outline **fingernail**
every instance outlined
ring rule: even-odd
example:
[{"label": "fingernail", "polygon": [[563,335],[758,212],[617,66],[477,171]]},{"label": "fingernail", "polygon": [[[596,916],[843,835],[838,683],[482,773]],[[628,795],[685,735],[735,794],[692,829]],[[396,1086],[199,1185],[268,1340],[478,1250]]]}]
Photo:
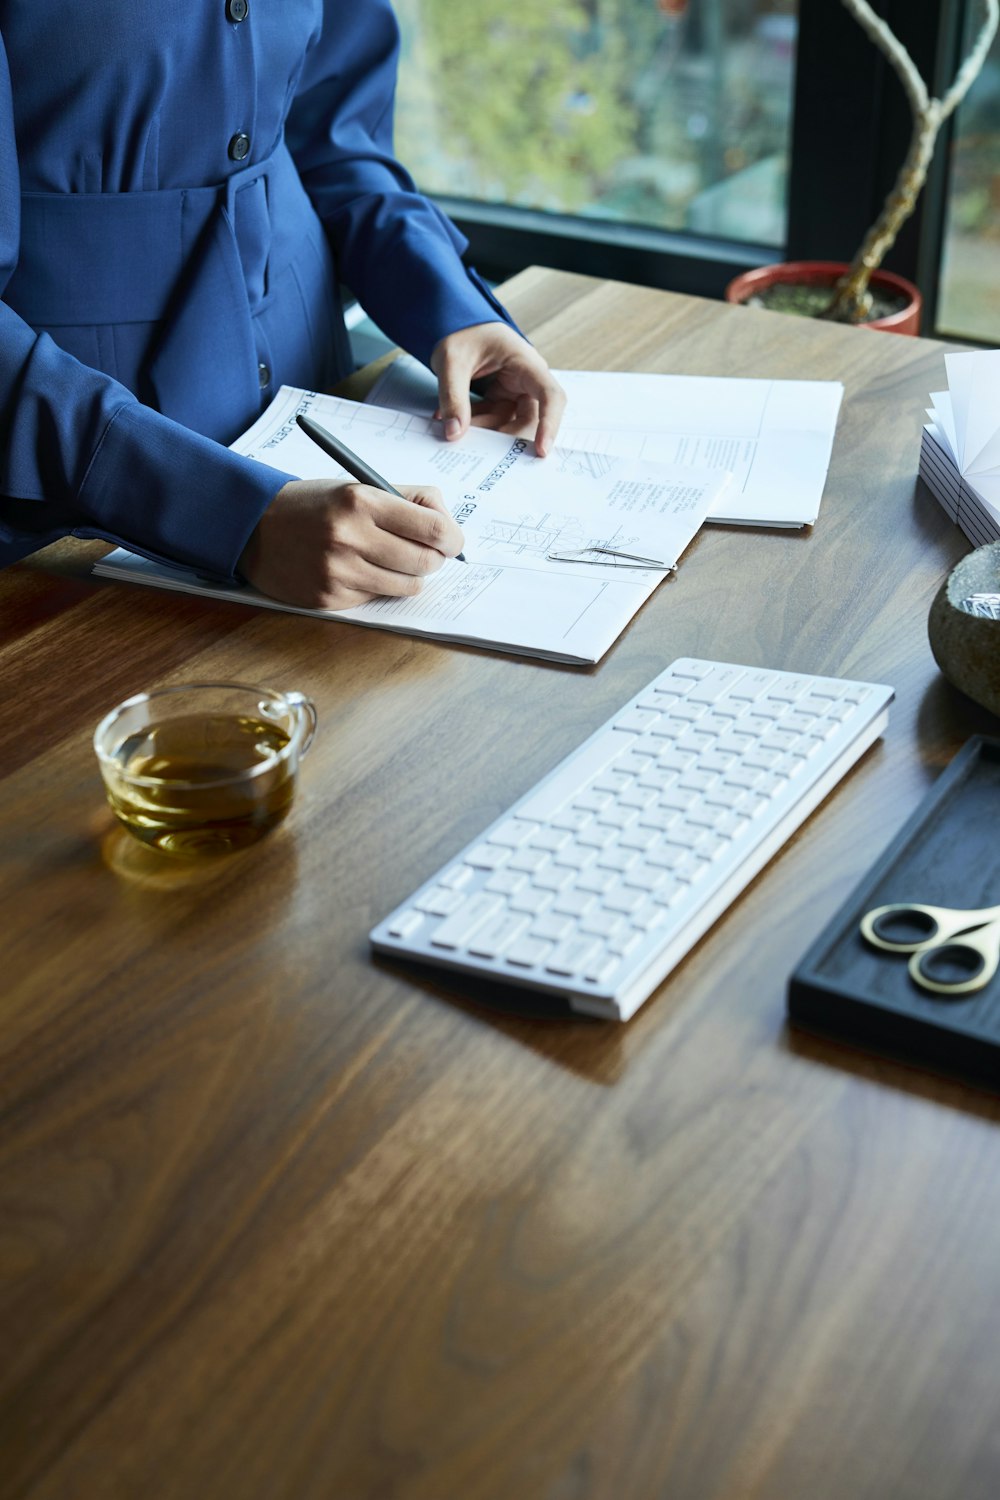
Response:
[{"label": "fingernail", "polygon": [[459,436],[461,429],[461,424],[457,418],[451,417],[446,420],[444,426],[444,433],[446,440],[451,440]]}]

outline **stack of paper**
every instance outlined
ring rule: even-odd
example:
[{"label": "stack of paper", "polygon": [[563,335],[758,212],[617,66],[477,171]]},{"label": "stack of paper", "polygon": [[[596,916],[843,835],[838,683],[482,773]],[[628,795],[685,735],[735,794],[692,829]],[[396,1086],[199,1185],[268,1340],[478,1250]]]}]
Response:
[{"label": "stack of paper", "polygon": [[[841,382],[556,370],[555,374],[568,395],[567,409],[557,440],[560,449],[576,449],[671,464],[728,471],[734,478],[706,518],[715,523],[775,527],[801,527],[815,522],[820,507],[843,390]],[[410,355],[395,359],[368,396],[367,401],[429,418],[439,402],[435,378]]]},{"label": "stack of paper", "polygon": [[[295,425],[298,412],[311,415],[391,483],[435,484],[464,531],[464,561],[450,561],[428,578],[416,598],[381,597],[339,612],[303,611],[403,633],[496,648],[582,665],[598,661],[661,581],[672,570],[730,480],[727,470],[661,464],[611,453],[562,449],[540,460],[527,439],[474,428],[457,445],[444,442],[438,423],[408,414],[283,386],[263,415],[233,446],[236,451],[304,479],[348,476]],[[280,609],[288,607],[251,589],[203,582],[194,576],[118,549],[94,566],[99,574]]]},{"label": "stack of paper", "polygon": [[931,394],[930,422],[923,428],[919,473],[947,513],[975,546],[1000,540],[1000,350],[945,355],[949,390]]}]

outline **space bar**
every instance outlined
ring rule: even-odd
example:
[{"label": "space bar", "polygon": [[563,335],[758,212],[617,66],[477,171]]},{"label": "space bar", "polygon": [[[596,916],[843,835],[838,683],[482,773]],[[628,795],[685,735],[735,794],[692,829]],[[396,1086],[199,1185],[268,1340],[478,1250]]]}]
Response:
[{"label": "space bar", "polygon": [[530,792],[525,800],[516,806],[517,818],[545,820],[634,743],[637,737],[634,733],[605,729],[592,741],[587,743]]}]

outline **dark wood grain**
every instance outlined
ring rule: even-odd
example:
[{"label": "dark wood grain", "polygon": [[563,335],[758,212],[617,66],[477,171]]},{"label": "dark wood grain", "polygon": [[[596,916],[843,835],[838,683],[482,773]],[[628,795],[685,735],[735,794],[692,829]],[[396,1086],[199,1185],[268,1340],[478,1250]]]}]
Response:
[{"label": "dark wood grain", "polygon": [[[0,576],[0,1484],[2,1500],[822,1500],[993,1500],[999,1489],[1000,1102],[986,1093],[790,1031],[784,1021],[786,975],[968,734],[999,727],[938,677],[925,637],[930,599],[966,543],[915,478],[924,406],[943,378],[943,346],[532,269],[506,288],[508,305],[554,366],[843,379],[847,391],[819,524],[809,533],[707,528],[600,665],[588,672],[90,579],[95,547],[65,543]],[[527,1011],[522,998],[371,958],[366,933],[379,918],[675,656],[686,654],[869,678],[897,688],[889,731],[625,1028]],[[248,680],[310,692],[321,721],[290,821],[260,846],[205,870],[186,870],[130,844],[105,809],[89,736],[112,703],[142,686],[202,678]]]}]

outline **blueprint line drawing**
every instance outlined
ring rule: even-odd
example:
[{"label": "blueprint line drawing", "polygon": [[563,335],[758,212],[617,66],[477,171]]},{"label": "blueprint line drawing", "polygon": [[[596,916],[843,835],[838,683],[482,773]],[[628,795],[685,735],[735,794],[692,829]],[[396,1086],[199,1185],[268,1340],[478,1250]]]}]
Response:
[{"label": "blueprint line drawing", "polygon": [[597,548],[613,552],[634,551],[639,541],[639,535],[616,525],[609,534],[596,535],[587,529],[578,517],[551,512],[522,514],[517,520],[493,516],[486,520],[476,538],[476,552],[501,551],[516,556],[547,558],[553,553],[581,553]]}]

